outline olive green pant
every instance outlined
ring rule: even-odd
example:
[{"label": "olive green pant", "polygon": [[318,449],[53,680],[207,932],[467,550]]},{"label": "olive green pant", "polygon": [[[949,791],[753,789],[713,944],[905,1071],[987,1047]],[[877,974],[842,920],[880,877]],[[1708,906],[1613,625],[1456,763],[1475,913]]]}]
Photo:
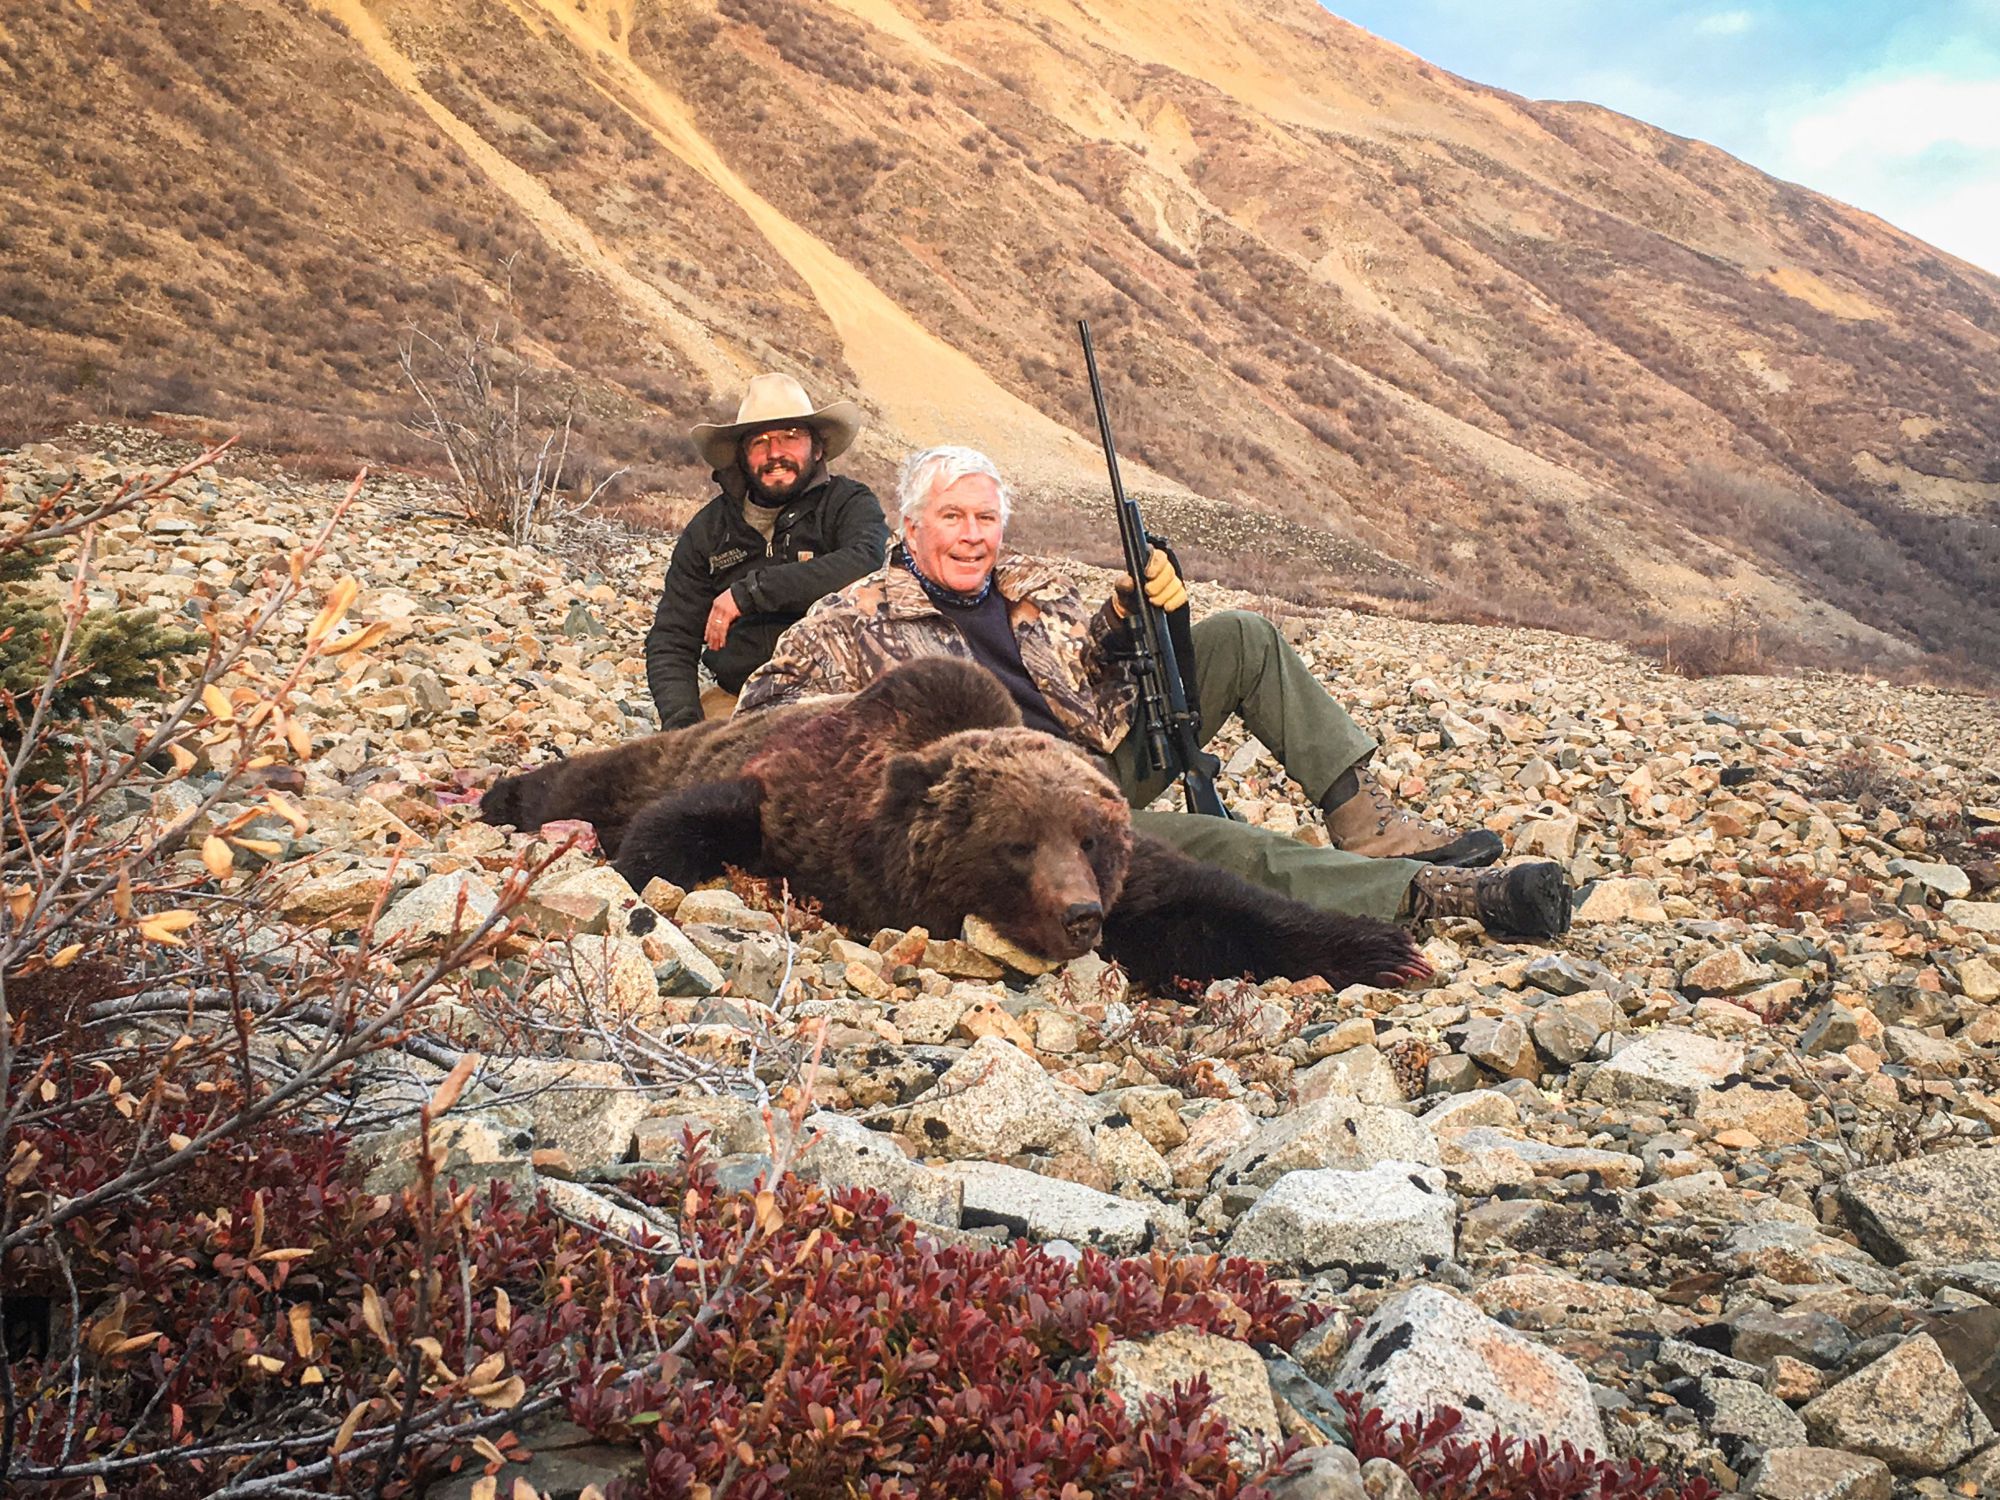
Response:
[{"label": "olive green pant", "polygon": [[[1247,611],[1229,611],[1201,620],[1192,627],[1200,716],[1205,741],[1234,713],[1315,802],[1375,749],[1374,742],[1331,696],[1267,618]],[[1132,826],[1198,859],[1221,866],[1254,883],[1322,909],[1388,919],[1397,917],[1409,885],[1424,865],[1413,860],[1369,858],[1334,849],[1314,847],[1255,825],[1186,813],[1135,810]],[[1133,808],[1142,810],[1166,789],[1169,778],[1162,773],[1139,774],[1140,736],[1134,731],[1108,757],[1111,771]]]}]

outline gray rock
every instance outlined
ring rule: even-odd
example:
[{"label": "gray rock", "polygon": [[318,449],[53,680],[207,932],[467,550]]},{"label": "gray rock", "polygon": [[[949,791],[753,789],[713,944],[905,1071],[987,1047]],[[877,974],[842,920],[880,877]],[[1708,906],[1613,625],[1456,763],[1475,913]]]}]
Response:
[{"label": "gray rock", "polygon": [[1168,1398],[1174,1386],[1192,1384],[1197,1376],[1205,1376],[1214,1399],[1214,1409],[1229,1427],[1232,1451],[1240,1461],[1252,1461],[1263,1448],[1276,1447],[1282,1439],[1279,1416],[1263,1361],[1247,1343],[1190,1329],[1174,1328],[1144,1340],[1119,1340],[1110,1345],[1099,1365],[1100,1376],[1135,1410],[1142,1401]]},{"label": "gray rock", "polygon": [[1606,995],[1593,993],[1553,1000],[1537,1010],[1531,1028],[1536,1045],[1551,1061],[1566,1067],[1591,1055],[1603,1034],[1616,1028],[1620,1016],[1615,1005]]},{"label": "gray rock", "polygon": [[1228,1242],[1229,1252],[1308,1271],[1332,1267],[1402,1274],[1450,1257],[1454,1242],[1455,1200],[1446,1189],[1442,1171],[1415,1163],[1386,1161],[1364,1171],[1297,1170],[1280,1177],[1240,1218]]},{"label": "gray rock", "polygon": [[1474,1017],[1451,1037],[1457,1049],[1490,1071],[1504,1078],[1538,1079],[1541,1073],[1541,1064],[1527,1024],[1518,1016]]},{"label": "gray rock", "polygon": [[1331,1095],[1303,1105],[1267,1122],[1247,1144],[1222,1163],[1216,1179],[1230,1185],[1268,1186],[1288,1171],[1325,1168],[1364,1169],[1384,1160],[1439,1164],[1438,1145],[1430,1129],[1403,1111]]},{"label": "gray rock", "polygon": [[1334,1444],[1301,1449],[1288,1460],[1270,1487],[1272,1500],[1373,1500],[1363,1486],[1360,1465],[1351,1450]]},{"label": "gray rock", "polygon": [[960,1225],[969,1229],[997,1225],[1015,1236],[1042,1241],[1064,1239],[1081,1246],[1092,1246],[1114,1254],[1128,1254],[1146,1247],[1153,1233],[1144,1205],[1077,1184],[994,1161],[953,1162],[941,1170],[964,1184]]},{"label": "gray rock", "polygon": [[[614,1485],[644,1488],[647,1453],[636,1445],[607,1443],[569,1422],[543,1420],[524,1428],[521,1450],[533,1453],[518,1469],[510,1464],[509,1475],[518,1477],[526,1488],[545,1500],[577,1500],[588,1489],[607,1494]],[[470,1500],[484,1473],[484,1465],[468,1464],[455,1476],[441,1480],[425,1492],[425,1500]]]},{"label": "gray rock", "polygon": [[1764,1365],[1782,1354],[1824,1369],[1834,1368],[1845,1358],[1854,1341],[1845,1324],[1829,1313],[1810,1310],[1780,1310],[1752,1307],[1735,1314],[1729,1320],[1732,1333],[1731,1349],[1736,1358]]},{"label": "gray rock", "polygon": [[1406,1471],[1389,1459],[1378,1457],[1369,1460],[1362,1465],[1362,1479],[1364,1494],[1371,1500],[1421,1500],[1421,1493]]},{"label": "gray rock", "polygon": [[1332,1383],[1335,1388],[1359,1390],[1393,1416],[1410,1416],[1447,1404],[1464,1412],[1467,1434],[1482,1438],[1495,1432],[1526,1439],[1542,1436],[1601,1454],[1607,1451],[1604,1429],[1586,1376],[1562,1356],[1490,1319],[1462,1299],[1432,1286],[1415,1286],[1382,1304],[1355,1336]]},{"label": "gray rock", "polygon": [[485,1080],[488,1086],[513,1098],[532,1118],[536,1147],[561,1151],[573,1169],[588,1170],[626,1160],[639,1123],[651,1107],[647,1096],[631,1087],[623,1069],[618,1064],[557,1059],[516,1058],[497,1065]]},{"label": "gray rock", "polygon": [[[1638,1184],[1643,1166],[1640,1158],[1629,1154],[1584,1147],[1560,1147],[1484,1126],[1440,1133],[1444,1164],[1462,1179],[1476,1180],[1482,1158],[1495,1154],[1521,1164],[1519,1174],[1495,1175],[1494,1183],[1526,1181],[1534,1177],[1562,1177],[1577,1173],[1592,1174],[1607,1187],[1630,1187]],[[1486,1162],[1487,1171],[1491,1174],[1493,1163]]]},{"label": "gray rock", "polygon": [[1840,1184],[1839,1199],[1863,1245],[1891,1266],[1915,1257],[1942,1259],[1979,1259],[2000,1256],[2000,1150],[1972,1147],[1850,1172]]},{"label": "gray rock", "polygon": [[[1823,1234],[1815,1226],[1780,1220],[1758,1220],[1729,1231],[1715,1257],[1718,1267],[1737,1275],[1759,1275],[1789,1285],[1840,1283],[1866,1291],[1893,1293],[1897,1288],[1895,1277],[1846,1242]],[[1663,1194],[1683,1183],[1673,1183],[1651,1190]]]},{"label": "gray rock", "polygon": [[1724,948],[1691,966],[1681,977],[1681,988],[1691,997],[1735,994],[1772,981],[1777,976],[1771,966],[1753,961],[1740,947],[1732,945]]},{"label": "gray rock", "polygon": [[[523,1114],[511,1110],[471,1111],[449,1113],[431,1125],[432,1152],[438,1161],[437,1180],[440,1190],[454,1183],[462,1189],[501,1180],[515,1189],[517,1196],[532,1193],[535,1181],[530,1159],[535,1133]],[[394,1194],[416,1185],[420,1138],[419,1123],[412,1121],[360,1138],[350,1156],[364,1170],[363,1191],[374,1194]]]},{"label": "gray rock", "polygon": [[1916,882],[1927,890],[1945,898],[1964,898],[1971,894],[1971,879],[1965,870],[1951,864],[1923,862],[1906,859],[1895,859],[1888,862],[1887,869],[1893,875],[1899,875]]},{"label": "gray rock", "polygon": [[1763,1372],[1757,1365],[1721,1354],[1685,1340],[1667,1338],[1661,1342],[1656,1358],[1668,1371],[1695,1378],[1721,1377],[1752,1383],[1760,1379]]},{"label": "gray rock", "polygon": [[1583,1091],[1586,1098],[1616,1103],[1647,1100],[1689,1105],[1703,1089],[1714,1087],[1743,1069],[1744,1047],[1688,1030],[1667,1029],[1639,1036],[1594,1069]]},{"label": "gray rock", "polygon": [[1800,1414],[1815,1444],[1879,1458],[1897,1473],[1925,1475],[1945,1472],[1991,1440],[1992,1429],[1965,1390],[1957,1374],[1930,1335],[1917,1334],[1805,1405]]},{"label": "gray rock", "polygon": [[700,998],[720,993],[726,981],[720,967],[696,946],[673,922],[661,921],[649,935],[650,940],[666,949],[667,957],[655,963],[654,971],[660,994],[681,998]]},{"label": "gray rock", "polygon": [[642,1213],[617,1202],[585,1184],[544,1176],[536,1182],[551,1208],[569,1217],[595,1226],[616,1237],[638,1243],[650,1243],[666,1248],[679,1248],[679,1229],[664,1217]]},{"label": "gray rock", "polygon": [[1091,1153],[1091,1121],[1058,1087],[1033,1058],[1000,1037],[980,1037],[938,1082],[936,1088],[910,1105],[904,1117],[902,1130],[927,1153],[958,1160],[1006,1157],[1029,1151],[1076,1150],[1087,1156]]},{"label": "gray rock", "polygon": [[884,1193],[898,1212],[923,1222],[957,1229],[961,1223],[962,1183],[948,1174],[931,1170],[910,1159],[891,1138],[843,1115],[821,1111],[805,1117],[806,1132],[819,1136],[801,1155],[796,1168],[798,1174],[829,1189],[850,1188]]},{"label": "gray rock", "polygon": [[1745,1479],[1743,1492],[1755,1500],[1892,1500],[1891,1470],[1880,1460],[1819,1447],[1794,1446],[1769,1450]]},{"label": "gray rock", "polygon": [[1880,1041],[1882,1029],[1880,1022],[1872,1014],[1829,1000],[1814,1015],[1800,1039],[1800,1048],[1809,1055],[1820,1056],[1843,1051],[1850,1046]]},{"label": "gray rock", "polygon": [[1373,1104],[1401,1104],[1404,1096],[1393,1067],[1374,1046],[1363,1045],[1326,1057],[1293,1077],[1299,1104],[1336,1094]]},{"label": "gray rock", "polygon": [[1781,1401],[1750,1381],[1714,1376],[1701,1378],[1691,1403],[1709,1437],[1738,1471],[1773,1449],[1805,1445],[1807,1428],[1799,1416]]},{"label": "gray rock", "polygon": [[447,937],[455,930],[462,935],[471,933],[494,909],[498,900],[491,886],[466,870],[432,877],[397,899],[387,910],[377,928],[384,937],[400,935],[403,941],[415,943]]},{"label": "gray rock", "polygon": [[1786,1145],[1805,1140],[1809,1131],[1810,1119],[1806,1102],[1781,1085],[1752,1081],[1702,1092],[1693,1102],[1693,1119],[1713,1132],[1732,1128],[1750,1130],[1764,1145]]},{"label": "gray rock", "polygon": [[1988,934],[2000,934],[2000,902],[1975,902],[1964,900],[1949,900],[1943,906],[1942,915],[1945,920],[1972,931]]},{"label": "gray rock", "polygon": [[1558,954],[1539,957],[1529,962],[1521,972],[1524,984],[1554,996],[1566,996],[1605,987],[1611,976],[1599,967],[1567,955]]}]

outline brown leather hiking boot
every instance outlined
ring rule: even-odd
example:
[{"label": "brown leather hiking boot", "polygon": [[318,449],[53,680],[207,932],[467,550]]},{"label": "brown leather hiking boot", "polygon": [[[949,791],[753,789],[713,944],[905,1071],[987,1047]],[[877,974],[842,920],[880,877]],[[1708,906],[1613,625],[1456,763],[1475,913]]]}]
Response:
[{"label": "brown leather hiking boot", "polygon": [[1489,870],[1435,867],[1418,872],[1406,898],[1409,918],[1416,922],[1451,917],[1475,917],[1491,932],[1515,936],[1554,937],[1569,930],[1573,896],[1564,868],[1555,862],[1538,861]]},{"label": "brown leather hiking boot", "polygon": [[1407,858],[1438,865],[1473,867],[1489,865],[1499,858],[1504,847],[1499,836],[1481,828],[1459,835],[1440,822],[1430,821],[1395,806],[1375,776],[1360,775],[1358,791],[1335,806],[1325,808],[1326,828],[1331,844],[1347,852],[1375,858]]}]

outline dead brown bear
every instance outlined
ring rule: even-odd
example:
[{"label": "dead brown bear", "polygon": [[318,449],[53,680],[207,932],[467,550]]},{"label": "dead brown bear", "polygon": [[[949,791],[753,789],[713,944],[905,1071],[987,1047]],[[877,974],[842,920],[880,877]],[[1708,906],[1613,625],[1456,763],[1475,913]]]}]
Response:
[{"label": "dead brown bear", "polygon": [[769,736],[821,712],[826,704],[806,702],[751,715],[714,720],[637,739],[612,748],[575,756],[498,780],[483,794],[479,809],[483,821],[531,830],[550,822],[577,820],[592,823],[604,854],[615,857],[631,819],[667,792],[736,776]]},{"label": "dead brown bear", "polygon": [[950,935],[976,913],[1021,947],[1051,958],[1070,958],[1097,947],[1141,981],[1320,975],[1335,983],[1400,983],[1428,972],[1407,933],[1384,922],[1320,911],[1183,856],[1166,844],[1132,832],[1126,806],[1112,781],[1064,741],[1020,727],[1016,707],[995,678],[969,662],[941,657],[900,666],[849,700],[826,702],[765,734],[736,777],[669,792],[633,818],[618,849],[617,866],[636,889],[658,874],[685,885],[713,877],[727,865],[786,878],[798,892],[818,898],[829,916],[863,930],[918,925]]}]

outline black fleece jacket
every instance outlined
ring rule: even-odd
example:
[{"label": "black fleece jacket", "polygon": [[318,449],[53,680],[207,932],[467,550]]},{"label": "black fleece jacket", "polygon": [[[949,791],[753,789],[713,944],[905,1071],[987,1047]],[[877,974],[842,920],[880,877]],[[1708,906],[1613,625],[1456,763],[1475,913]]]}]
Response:
[{"label": "black fleece jacket", "polygon": [[[879,501],[868,487],[850,478],[829,476],[820,465],[778,513],[770,543],[743,518],[740,474],[692,518],[675,546],[646,646],[648,684],[664,730],[700,720],[696,659],[705,661],[721,686],[734,693],[749,674],[770,658],[779,635],[820,598],[881,567],[890,535]],[[703,649],[703,632],[713,600],[728,588],[742,611],[720,652]]]}]

